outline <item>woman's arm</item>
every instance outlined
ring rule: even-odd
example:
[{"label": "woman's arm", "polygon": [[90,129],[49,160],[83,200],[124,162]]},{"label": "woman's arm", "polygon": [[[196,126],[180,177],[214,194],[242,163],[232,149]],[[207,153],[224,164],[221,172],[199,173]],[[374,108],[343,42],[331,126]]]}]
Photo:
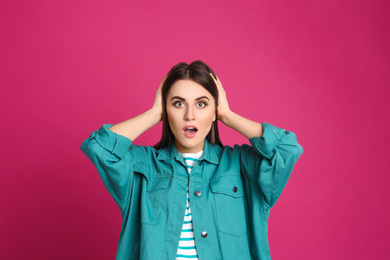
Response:
[{"label": "woman's arm", "polygon": [[119,123],[111,127],[110,130],[116,133],[124,136],[128,138],[133,141],[138,137],[144,132],[161,121],[162,113],[162,105],[161,94],[162,86],[166,78],[166,75],[161,82],[159,87],[156,93],[154,102],[152,108],[145,112],[135,117]]},{"label": "woman's arm", "polygon": [[138,136],[161,120],[162,107],[161,102],[161,87],[166,79],[164,77],[156,93],[154,103],[151,109],[140,115],[115,125],[103,125],[100,129],[93,132],[81,145],[81,149],[93,163],[96,167],[105,185],[123,213],[128,204],[129,194],[135,177],[134,172],[136,171],[143,174],[148,178],[149,172],[142,168],[142,164],[137,163],[138,160],[144,160],[148,155],[147,148],[142,146],[133,146],[132,143]]},{"label": "woman's arm", "polygon": [[219,98],[218,99],[217,118],[226,125],[235,130],[243,135],[248,139],[255,137],[261,137],[263,134],[263,128],[261,124],[245,118],[237,114],[230,110],[227,100],[226,93],[222,86],[222,85],[218,78],[216,79],[213,77],[218,89]]},{"label": "woman's arm", "polygon": [[261,124],[243,117],[231,111],[229,111],[229,112],[225,114],[223,118],[221,120],[224,124],[235,130],[243,135],[248,139],[250,139],[254,137],[261,137],[263,134],[263,128]]}]

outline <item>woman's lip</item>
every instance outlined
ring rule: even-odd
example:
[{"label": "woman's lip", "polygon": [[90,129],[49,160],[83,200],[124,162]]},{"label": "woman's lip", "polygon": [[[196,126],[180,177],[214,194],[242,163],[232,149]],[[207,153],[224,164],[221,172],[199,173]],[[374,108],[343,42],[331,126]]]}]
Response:
[{"label": "woman's lip", "polygon": [[[198,130],[197,127],[196,127],[192,125],[186,125],[183,129],[184,134],[188,137],[191,138],[195,136]],[[186,129],[189,128],[190,128],[190,127],[195,129],[196,130],[192,133],[187,132]]]},{"label": "woman's lip", "polygon": [[187,128],[194,128],[197,132],[198,130],[199,129],[195,126],[191,125],[187,125],[183,128],[184,132]]},{"label": "woman's lip", "polygon": [[196,131],[193,133],[189,133],[184,130],[184,134],[188,137],[191,138],[195,136],[197,132]]}]

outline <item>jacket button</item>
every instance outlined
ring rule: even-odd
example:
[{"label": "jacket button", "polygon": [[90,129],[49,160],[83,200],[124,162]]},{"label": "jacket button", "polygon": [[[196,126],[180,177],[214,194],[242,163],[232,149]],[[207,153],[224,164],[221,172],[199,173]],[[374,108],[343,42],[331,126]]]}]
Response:
[{"label": "jacket button", "polygon": [[201,235],[204,239],[205,238],[209,235],[208,234],[205,230],[204,233],[203,231]]},{"label": "jacket button", "polygon": [[199,197],[200,195],[201,197],[201,191],[197,190],[196,192],[195,190],[195,196]]},{"label": "jacket button", "polygon": [[202,165],[202,161],[198,161],[198,164],[201,165]]},{"label": "jacket button", "polygon": [[238,188],[237,187],[233,187],[233,191],[235,194],[238,190]]}]

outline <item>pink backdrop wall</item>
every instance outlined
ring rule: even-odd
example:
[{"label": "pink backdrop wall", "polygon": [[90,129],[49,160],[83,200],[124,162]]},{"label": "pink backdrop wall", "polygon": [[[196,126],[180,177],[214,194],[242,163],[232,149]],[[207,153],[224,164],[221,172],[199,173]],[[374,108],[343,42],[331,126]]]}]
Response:
[{"label": "pink backdrop wall", "polygon": [[[95,169],[79,149],[81,142],[103,123],[115,123],[137,115],[151,107],[155,91],[161,79],[172,66],[181,61],[205,60],[219,76],[227,92],[231,108],[240,114],[260,122],[264,121],[295,132],[304,151],[281,198],[271,212],[269,227],[270,248],[273,259],[382,259],[390,257],[389,199],[390,189],[388,121],[390,72],[389,31],[389,1],[335,1],[278,1],[253,0],[237,1],[215,0],[181,1],[17,1],[0,1],[1,65],[0,69],[1,99],[0,246],[0,259],[114,259],[121,221],[120,212],[99,178]],[[152,145],[157,141],[161,128],[160,124],[136,140],[137,144]],[[227,144],[248,142],[232,130],[221,126],[222,141]]]}]

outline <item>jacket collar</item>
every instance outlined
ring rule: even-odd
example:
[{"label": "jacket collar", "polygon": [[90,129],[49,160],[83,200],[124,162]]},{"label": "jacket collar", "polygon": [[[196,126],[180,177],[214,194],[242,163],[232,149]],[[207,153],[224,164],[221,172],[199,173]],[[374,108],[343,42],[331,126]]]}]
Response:
[{"label": "jacket collar", "polygon": [[[203,151],[203,155],[197,160],[204,160],[210,163],[217,165],[219,164],[219,158],[216,152],[216,150],[220,147],[217,145],[213,145],[208,142],[206,138]],[[158,160],[166,160],[174,158],[179,161],[182,161],[182,158],[178,152],[174,143],[172,143],[167,147],[163,148],[160,152],[157,157]]]}]

